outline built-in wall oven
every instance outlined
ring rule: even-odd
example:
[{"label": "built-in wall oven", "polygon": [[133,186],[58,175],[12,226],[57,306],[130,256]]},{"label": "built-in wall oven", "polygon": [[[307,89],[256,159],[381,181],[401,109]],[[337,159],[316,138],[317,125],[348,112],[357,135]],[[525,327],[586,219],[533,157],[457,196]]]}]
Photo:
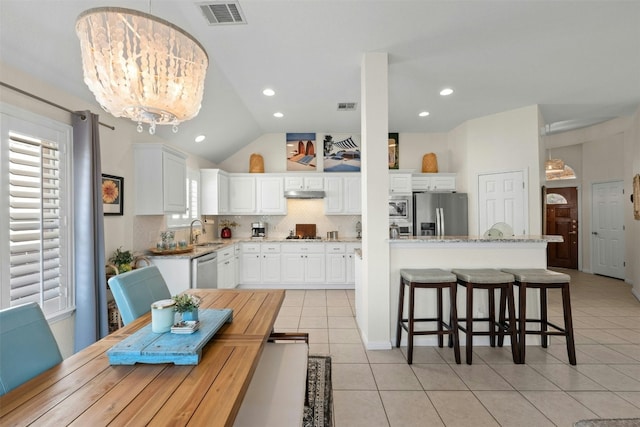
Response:
[{"label": "built-in wall oven", "polygon": [[412,235],[413,219],[413,200],[412,195],[395,195],[389,197],[389,222],[390,224],[394,223],[398,225],[400,237],[408,237]]}]

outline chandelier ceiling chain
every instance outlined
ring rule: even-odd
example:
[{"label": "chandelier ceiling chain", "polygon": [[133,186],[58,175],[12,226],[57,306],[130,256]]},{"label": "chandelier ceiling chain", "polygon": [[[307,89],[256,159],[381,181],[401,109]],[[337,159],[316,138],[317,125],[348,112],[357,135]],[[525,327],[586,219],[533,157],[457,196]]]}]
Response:
[{"label": "chandelier ceiling chain", "polygon": [[143,123],[149,124],[149,132],[154,135],[157,125],[171,124],[175,133],[179,123],[194,118],[200,110],[204,89],[204,82],[208,65],[208,56],[202,45],[188,33],[169,22],[140,11],[122,8],[103,7],[86,10],[76,20],[76,32],[80,40],[85,82],[104,110],[117,117],[126,117],[138,123],[137,130],[141,132]]}]

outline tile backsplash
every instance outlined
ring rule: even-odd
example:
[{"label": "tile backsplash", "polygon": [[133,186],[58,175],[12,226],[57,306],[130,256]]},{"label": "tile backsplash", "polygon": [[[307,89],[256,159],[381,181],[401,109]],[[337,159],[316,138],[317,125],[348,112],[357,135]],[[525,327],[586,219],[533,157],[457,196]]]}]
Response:
[{"label": "tile backsplash", "polygon": [[[239,226],[232,229],[233,238],[249,238],[251,234],[251,223],[259,221],[267,223],[267,237],[276,239],[288,237],[290,229],[295,232],[295,224],[316,224],[318,237],[325,238],[328,231],[337,231],[340,238],[351,238],[356,237],[356,223],[361,220],[361,215],[334,215],[328,216],[324,214],[324,201],[320,199],[299,200],[295,199],[287,199],[287,215],[265,215],[255,216],[241,215],[219,216],[204,216],[204,220],[206,233],[199,237],[199,241],[209,241],[219,239],[220,235],[219,221],[226,218],[239,224]],[[134,216],[134,226],[133,251],[137,253],[145,251],[149,248],[154,247],[159,239],[160,232],[166,230],[166,221],[164,216]],[[189,227],[176,229],[176,240],[188,240]]]}]

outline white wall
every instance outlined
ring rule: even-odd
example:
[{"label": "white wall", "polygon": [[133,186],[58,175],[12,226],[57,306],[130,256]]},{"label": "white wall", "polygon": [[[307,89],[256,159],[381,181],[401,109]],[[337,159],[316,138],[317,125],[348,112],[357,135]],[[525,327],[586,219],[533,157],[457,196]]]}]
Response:
[{"label": "white wall", "polygon": [[638,110],[633,117],[622,117],[592,126],[545,137],[544,141],[547,147],[547,153],[553,157],[562,159],[575,170],[577,180],[550,181],[545,184],[550,187],[578,187],[580,206],[580,255],[581,269],[586,272],[591,272],[591,247],[592,185],[596,183],[620,180],[624,182],[625,257],[626,265],[625,272],[626,282],[637,283],[636,260],[640,259],[640,245],[634,242],[640,241],[633,233],[638,227],[633,219],[632,206],[628,196],[632,191],[632,178],[634,173],[638,173],[638,165],[634,165],[634,156],[640,148],[637,130]]},{"label": "white wall", "polygon": [[525,170],[528,177],[528,200],[529,234],[540,234],[541,226],[540,170],[539,127],[539,114],[538,107],[534,105],[468,121],[451,132],[449,142],[452,154],[454,169],[458,174],[458,190],[469,193],[469,216],[470,220],[469,235],[478,235],[478,175],[483,174]]}]

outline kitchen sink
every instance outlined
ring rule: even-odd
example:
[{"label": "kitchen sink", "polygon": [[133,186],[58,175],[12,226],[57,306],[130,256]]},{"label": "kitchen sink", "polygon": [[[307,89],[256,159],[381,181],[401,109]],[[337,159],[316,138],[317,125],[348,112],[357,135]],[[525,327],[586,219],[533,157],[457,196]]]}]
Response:
[{"label": "kitchen sink", "polygon": [[224,243],[214,242],[207,242],[203,243],[198,243],[193,246],[197,247],[216,247],[224,245]]}]

